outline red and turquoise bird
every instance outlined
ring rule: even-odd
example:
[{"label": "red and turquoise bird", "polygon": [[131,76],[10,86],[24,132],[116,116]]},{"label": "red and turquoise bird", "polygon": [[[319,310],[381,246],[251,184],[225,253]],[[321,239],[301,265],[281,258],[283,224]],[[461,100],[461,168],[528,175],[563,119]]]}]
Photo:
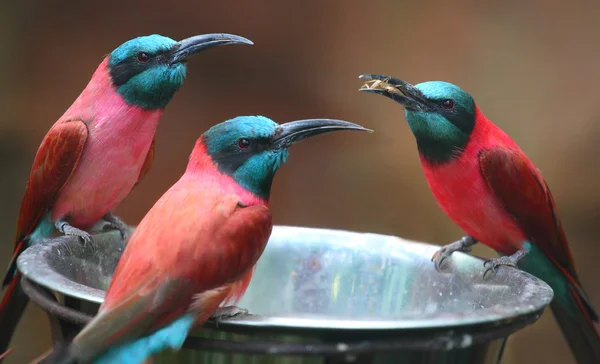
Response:
[{"label": "red and turquoise bird", "polygon": [[383,95],[404,105],[407,122],[415,137],[423,170],[431,190],[442,210],[469,235],[439,250],[433,258],[437,269],[455,251],[469,251],[471,246],[479,241],[500,253],[502,257],[488,260],[484,265],[493,272],[499,265],[517,266],[547,282],[553,288],[555,296],[551,308],[576,359],[581,363],[600,363],[600,337],[594,325],[598,317],[583,289],[576,271],[572,255],[551,193],[540,172],[511,138],[482,114],[471,95],[451,83],[436,81],[420,83],[414,86],[397,78],[380,75],[362,75],[363,79],[375,80],[373,85],[366,85],[360,90]]},{"label": "red and turquoise bird", "polygon": [[77,335],[69,346],[52,353],[41,362],[62,364],[84,362],[93,362],[97,364],[133,364],[142,362],[152,355],[169,348],[179,350],[192,328],[205,322],[223,302],[236,301],[242,296],[250,281],[253,267],[265,248],[272,229],[272,217],[268,206],[272,182],[278,168],[286,161],[289,147],[294,143],[308,137],[328,132],[343,130],[367,130],[358,125],[338,120],[322,119],[302,120],[279,125],[267,118],[258,116],[246,116],[233,119],[212,127],[197,141],[184,174],[156,203],[139,224],[123,252],[98,315]]},{"label": "red and turquoise bird", "polygon": [[127,41],[104,58],[84,90],[70,107],[51,128],[43,140],[35,157],[19,213],[13,258],[3,283],[6,292],[0,305],[0,352],[5,351],[28,300],[20,288],[20,275],[16,269],[16,259],[29,245],[49,236],[57,230],[65,234],[78,236],[88,243],[92,241],[87,230],[102,218],[124,233],[124,223],[110,213],[147,173],[153,160],[155,131],[164,109],[185,80],[187,70],[185,61],[190,55],[218,45],[252,43],[244,38],[227,34],[208,34],[188,38],[179,42],[160,35],[143,36]]}]

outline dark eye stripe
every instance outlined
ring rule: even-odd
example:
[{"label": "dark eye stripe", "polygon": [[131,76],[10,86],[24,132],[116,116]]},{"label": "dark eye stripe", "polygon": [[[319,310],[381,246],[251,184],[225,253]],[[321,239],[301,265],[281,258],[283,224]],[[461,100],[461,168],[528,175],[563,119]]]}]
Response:
[{"label": "dark eye stripe", "polygon": [[443,116],[458,128],[465,134],[470,134],[475,126],[475,115],[460,105],[455,103],[452,109],[447,109],[441,106],[439,113]]},{"label": "dark eye stripe", "polygon": [[[217,165],[219,170],[223,173],[233,176],[237,170],[239,168],[249,159],[253,156],[261,153],[270,148],[270,140],[265,138],[253,139],[255,138],[239,138],[230,144],[210,153],[213,161]],[[251,143],[247,148],[242,148],[239,143],[245,139]],[[210,143],[209,139],[206,143]]]},{"label": "dark eye stripe", "polygon": [[150,68],[162,64],[166,64],[169,58],[165,51],[164,52],[153,55],[148,52],[149,60],[145,62],[141,62],[138,58],[140,54],[145,52],[139,52],[134,55],[129,57],[117,64],[110,67],[110,73],[114,85],[118,87],[124,84],[132,78]]}]

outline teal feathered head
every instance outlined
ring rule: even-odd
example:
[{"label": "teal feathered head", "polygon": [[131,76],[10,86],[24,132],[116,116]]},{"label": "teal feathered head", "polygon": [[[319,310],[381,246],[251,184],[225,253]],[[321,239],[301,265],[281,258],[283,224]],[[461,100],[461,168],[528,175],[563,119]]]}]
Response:
[{"label": "teal feathered head", "polygon": [[443,81],[433,81],[421,83],[414,86],[407,82],[392,77],[380,75],[362,75],[361,78],[376,80],[372,85],[366,85],[359,90],[380,94],[392,99],[404,105],[407,122],[417,141],[420,154],[432,163],[441,163],[449,161],[460,154],[466,145],[475,126],[476,119],[475,114],[476,107],[473,98],[466,92],[457,86]]},{"label": "teal feathered head", "polygon": [[114,50],[109,56],[108,65],[113,85],[129,104],[137,105],[146,109],[155,109],[164,108],[170,101],[178,89],[182,86],[185,79],[187,70],[185,62],[189,56],[199,52],[219,45],[236,44],[254,44],[248,39],[228,34],[211,34],[195,36],[178,42],[165,36],[155,34],[140,37],[127,41]]},{"label": "teal feathered head", "polygon": [[272,181],[277,170],[288,159],[288,149],[292,144],[305,138],[332,131],[347,130],[368,130],[358,125],[340,120],[324,119],[315,119],[295,121],[280,125],[263,116],[240,116],[217,125],[205,132],[203,137],[208,153],[217,167],[221,172],[231,176],[242,186],[265,200],[269,198]]}]

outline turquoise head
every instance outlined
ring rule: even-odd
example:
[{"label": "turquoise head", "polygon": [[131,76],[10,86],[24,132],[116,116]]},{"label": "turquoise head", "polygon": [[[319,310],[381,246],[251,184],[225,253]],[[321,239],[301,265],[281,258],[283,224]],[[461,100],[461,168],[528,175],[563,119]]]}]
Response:
[{"label": "turquoise head", "polygon": [[457,86],[447,82],[439,81],[431,81],[418,84],[414,86],[404,81],[392,77],[380,75],[362,75],[361,78],[370,79],[383,82],[365,86],[359,90],[380,94],[392,99],[404,105],[406,118],[409,126],[416,139],[420,154],[431,163],[442,163],[447,162],[460,155],[466,146],[474,129],[476,121],[475,111],[476,107],[472,96]]},{"label": "turquoise head", "polygon": [[253,44],[248,39],[230,34],[207,34],[187,38],[179,42],[164,36],[155,34],[140,37],[127,41],[110,53],[108,63],[109,70],[113,85],[128,104],[140,106],[145,109],[160,109],[165,107],[170,101],[178,89],[183,85],[187,73],[186,62],[188,57],[199,52],[216,46],[232,44]]},{"label": "turquoise head", "polygon": [[303,120],[286,123],[280,125],[263,116],[240,116],[216,125],[203,134],[203,139],[208,153],[220,172],[230,176],[240,185],[262,199],[268,200],[273,179],[278,168],[287,160],[289,147],[296,142],[309,137],[333,131],[348,130],[354,130],[369,131],[359,125],[340,120],[326,119],[315,119]]}]

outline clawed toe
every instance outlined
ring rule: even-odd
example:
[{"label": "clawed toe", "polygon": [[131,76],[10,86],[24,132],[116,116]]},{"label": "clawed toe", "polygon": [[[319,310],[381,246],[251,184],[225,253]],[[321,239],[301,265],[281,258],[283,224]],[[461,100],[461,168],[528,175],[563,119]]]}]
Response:
[{"label": "clawed toe", "polygon": [[230,318],[235,316],[244,314],[248,314],[248,310],[246,309],[240,308],[236,306],[228,306],[224,307],[221,307],[216,310],[211,317],[211,319],[216,320],[218,320],[226,318]]},{"label": "clawed toe", "polygon": [[236,306],[228,306],[224,307],[220,307],[211,315],[210,319],[214,321],[217,326],[222,320],[231,318],[240,315],[246,315],[250,312],[246,309],[240,308]]},{"label": "clawed toe", "polygon": [[130,234],[128,230],[123,230],[116,226],[111,223],[105,223],[100,228],[92,230],[92,233],[97,234],[105,233],[109,233],[114,231],[118,231],[120,235],[122,240],[126,243],[130,237]]},{"label": "clawed toe", "polygon": [[78,229],[72,228],[73,229],[66,228],[64,234],[66,235],[79,237],[82,241],[84,246],[88,245],[86,244],[91,244],[93,240],[91,235],[88,233],[84,231]]},{"label": "clawed toe", "polygon": [[120,227],[115,227],[115,229],[119,231],[121,235],[122,238],[125,242],[128,241],[129,237],[129,232],[123,229],[118,228]]},{"label": "clawed toe", "polygon": [[214,322],[217,327],[224,319],[228,319],[240,315],[246,315],[250,313],[247,309],[239,308],[235,306],[227,306],[225,307],[221,307],[216,310],[210,318]]},{"label": "clawed toe", "polygon": [[432,256],[431,260],[434,264],[436,270],[440,271],[442,263],[456,251],[465,252],[470,252],[472,246],[478,241],[470,236],[466,236],[461,238],[461,239],[450,244],[446,245],[441,248]]},{"label": "clawed toe", "polygon": [[494,258],[486,260],[483,264],[484,268],[487,268],[484,272],[483,276],[485,280],[487,276],[490,272],[491,273],[495,274],[499,266],[507,266],[516,268],[516,265],[510,257],[501,257],[499,258]]},{"label": "clawed toe", "polygon": [[439,250],[432,256],[431,261],[434,262],[435,270],[440,271],[442,263],[452,254],[444,247]]},{"label": "clawed toe", "polygon": [[130,236],[130,227],[119,218],[111,213],[110,213],[106,215],[105,214],[104,219],[107,223],[103,228],[103,231],[117,230],[121,233],[122,238],[126,243]]},{"label": "clawed toe", "polygon": [[55,227],[61,232],[66,235],[79,237],[83,241],[84,245],[92,243],[92,239],[91,235],[87,232],[70,225],[70,224],[63,220],[57,220],[55,223]]}]

